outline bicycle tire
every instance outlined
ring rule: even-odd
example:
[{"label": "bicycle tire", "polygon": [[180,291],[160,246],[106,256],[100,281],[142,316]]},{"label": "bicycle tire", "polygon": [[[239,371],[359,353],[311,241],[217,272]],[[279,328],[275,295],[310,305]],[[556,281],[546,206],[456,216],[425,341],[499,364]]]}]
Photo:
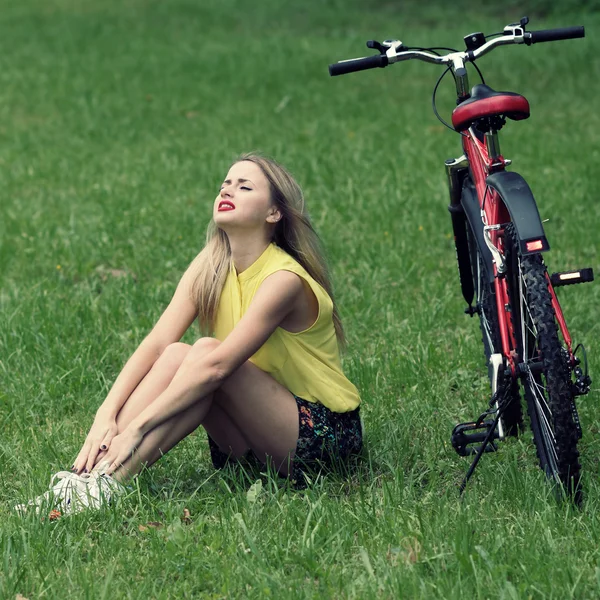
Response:
[{"label": "bicycle tire", "polygon": [[519,356],[524,367],[521,380],[527,405],[531,428],[540,466],[549,478],[559,484],[567,495],[580,505],[582,499],[581,480],[581,470],[577,446],[580,435],[574,417],[575,405],[567,354],[559,340],[556,318],[546,276],[546,267],[540,254],[520,257],[510,228],[508,238],[513,237],[510,243],[510,264],[513,271],[511,302],[516,307],[515,326]]},{"label": "bicycle tire", "polygon": [[[474,285],[476,303],[489,378],[491,385],[493,374],[493,369],[490,363],[490,356],[495,353],[502,353],[502,347],[496,301],[496,297],[494,285],[489,283],[483,258],[475,240],[475,236],[469,226],[468,231],[468,237]],[[507,436],[517,436],[523,430],[523,414],[517,378],[513,378],[511,382],[511,388],[508,396],[509,400],[501,418],[503,430]]]}]

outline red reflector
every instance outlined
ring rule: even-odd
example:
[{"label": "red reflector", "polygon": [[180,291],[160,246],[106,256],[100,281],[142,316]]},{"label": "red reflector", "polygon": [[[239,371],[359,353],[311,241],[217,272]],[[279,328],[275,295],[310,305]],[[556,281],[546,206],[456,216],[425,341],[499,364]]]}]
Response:
[{"label": "red reflector", "polygon": [[526,247],[527,251],[533,251],[540,250],[543,248],[543,244],[542,240],[533,240],[535,241],[526,242]]}]

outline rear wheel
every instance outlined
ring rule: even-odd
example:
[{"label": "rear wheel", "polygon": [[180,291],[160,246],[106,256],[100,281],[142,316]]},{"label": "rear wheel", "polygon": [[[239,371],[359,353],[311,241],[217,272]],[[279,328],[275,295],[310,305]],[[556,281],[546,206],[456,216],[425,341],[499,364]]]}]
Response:
[{"label": "rear wheel", "polygon": [[578,422],[572,389],[568,355],[559,341],[556,320],[546,276],[546,268],[540,255],[519,256],[513,243],[510,258],[517,280],[513,287],[512,304],[516,306],[515,330],[518,340],[518,349],[522,364],[522,380],[534,440],[541,467],[549,477],[559,483],[567,494],[571,495],[578,504],[581,500],[579,453],[577,447],[579,436]]}]

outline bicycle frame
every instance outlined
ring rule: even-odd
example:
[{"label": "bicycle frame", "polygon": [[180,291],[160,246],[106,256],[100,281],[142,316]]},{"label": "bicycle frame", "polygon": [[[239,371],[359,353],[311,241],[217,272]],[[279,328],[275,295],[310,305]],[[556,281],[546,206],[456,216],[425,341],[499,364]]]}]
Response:
[{"label": "bicycle frame", "polygon": [[[510,306],[507,281],[503,272],[502,258],[504,225],[511,220],[508,209],[497,192],[485,182],[490,174],[503,171],[510,162],[503,157],[500,151],[498,132],[492,130],[484,134],[484,139],[471,127],[462,136],[462,145],[472,179],[476,189],[482,220],[482,225],[488,234],[494,259],[493,263],[496,304],[503,354],[515,377],[520,374],[515,333],[510,317]],[[548,276],[548,284],[552,299],[552,303],[563,339],[567,348],[571,365],[575,364],[572,346],[572,340],[565,321],[559,301]],[[458,103],[468,98],[469,85],[467,72],[462,65],[455,62],[450,66],[455,75]],[[453,169],[465,169],[465,161],[458,159],[446,163],[449,177],[451,198],[457,195],[456,182],[452,183]]]}]

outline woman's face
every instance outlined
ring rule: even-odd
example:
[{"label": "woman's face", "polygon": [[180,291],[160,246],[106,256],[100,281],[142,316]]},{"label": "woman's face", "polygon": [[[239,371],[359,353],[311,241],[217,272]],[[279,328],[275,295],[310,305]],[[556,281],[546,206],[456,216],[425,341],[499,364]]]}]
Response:
[{"label": "woman's face", "polygon": [[213,208],[213,218],[218,227],[226,231],[237,228],[262,228],[267,223],[276,223],[281,217],[280,212],[272,202],[269,183],[259,166],[250,161],[241,161],[232,165],[223,182]]}]

